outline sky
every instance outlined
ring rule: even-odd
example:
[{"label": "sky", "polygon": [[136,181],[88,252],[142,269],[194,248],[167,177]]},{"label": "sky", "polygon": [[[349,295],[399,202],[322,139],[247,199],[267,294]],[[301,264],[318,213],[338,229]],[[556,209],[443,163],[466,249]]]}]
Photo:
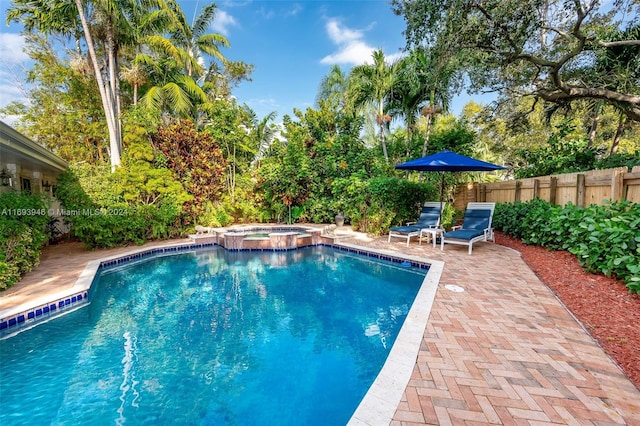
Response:
[{"label": "sky", "polygon": [[[248,0],[216,1],[218,8],[211,30],[224,35],[229,41],[231,47],[220,49],[228,59],[254,64],[254,71],[249,82],[244,82],[232,92],[240,104],[248,104],[260,119],[275,110],[279,122],[285,114],[293,116],[294,107],[302,110],[314,106],[319,83],[328,73],[332,65],[338,64],[346,74],[354,66],[371,62],[373,50],[381,49],[389,60],[399,59],[405,46],[403,18],[393,14],[389,0]],[[2,19],[0,26],[0,108],[13,100],[24,98],[22,77],[30,64],[22,49],[24,45],[19,24],[6,25],[6,12],[11,0],[0,0]],[[178,0],[186,14],[191,20],[210,1],[196,0]],[[457,115],[470,97],[466,94],[455,98],[450,111]],[[10,124],[11,117],[0,118]]]}]

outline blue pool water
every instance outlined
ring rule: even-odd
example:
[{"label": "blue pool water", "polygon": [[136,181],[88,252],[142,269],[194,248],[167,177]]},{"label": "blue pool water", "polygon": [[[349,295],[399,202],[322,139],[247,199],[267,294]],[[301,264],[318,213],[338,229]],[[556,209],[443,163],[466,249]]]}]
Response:
[{"label": "blue pool water", "polygon": [[345,425],[380,370],[425,275],[424,271],[324,247],[313,247],[285,252],[230,252],[218,247],[209,250],[157,258],[105,271],[94,282],[88,306],[0,342],[0,424],[77,424],[222,425]]}]

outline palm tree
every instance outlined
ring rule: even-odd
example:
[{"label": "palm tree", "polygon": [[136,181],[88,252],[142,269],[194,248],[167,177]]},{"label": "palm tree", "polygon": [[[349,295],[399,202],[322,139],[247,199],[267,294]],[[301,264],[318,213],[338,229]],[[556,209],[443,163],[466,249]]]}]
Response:
[{"label": "palm tree", "polygon": [[27,32],[31,32],[38,31],[46,35],[51,34],[59,34],[65,36],[72,36],[78,41],[82,36],[82,29],[78,17],[76,7],[72,0],[12,0],[12,6],[7,10],[6,23],[14,22],[21,23]]},{"label": "palm tree", "polygon": [[74,0],[80,19],[96,81],[98,85],[109,133],[110,145],[110,156],[112,171],[120,165],[122,144],[122,136],[119,118],[120,112],[120,99],[118,73],[118,63],[117,59],[118,47],[116,32],[113,24],[115,20],[108,12],[114,13],[117,9],[112,3],[104,8],[106,21],[104,25],[106,40],[106,45],[104,49],[107,59],[106,73],[102,71],[102,62],[98,58],[96,51],[96,46],[89,20],[88,11],[86,11],[82,0]]},{"label": "palm tree", "polygon": [[150,85],[146,87],[145,94],[141,97],[140,102],[146,109],[158,114],[168,112],[183,118],[193,118],[193,111],[196,104],[203,104],[208,102],[206,94],[194,79],[184,74],[182,67],[171,58],[164,57],[156,58],[146,55],[139,55],[137,59],[138,63],[145,67]]},{"label": "palm tree", "polygon": [[[103,50],[108,53],[107,72],[104,73],[98,60],[91,27],[95,22],[86,12],[84,4],[81,0],[16,0],[13,7],[7,12],[7,22],[15,21],[23,23],[28,32],[37,30],[47,34],[71,35],[76,39],[77,53],[81,55],[80,41],[83,36],[86,42],[94,73],[99,89],[109,133],[110,145],[110,158],[113,169],[120,164],[121,138],[120,126],[117,117],[119,112],[117,102],[118,98],[117,85],[113,80],[113,68],[117,61],[115,61],[116,47],[116,38],[112,29],[106,31],[108,42],[107,46]],[[93,14],[105,17],[116,8],[98,8],[110,2],[106,0],[95,8],[105,13]]]},{"label": "palm tree", "polygon": [[405,121],[407,137],[406,148],[406,158],[408,159],[410,155],[410,148],[413,132],[421,112],[422,107],[429,97],[430,81],[425,78],[425,74],[417,65],[422,63],[417,57],[417,50],[410,53],[411,54],[400,61],[398,67],[398,74],[389,104],[389,111],[392,116],[397,117],[403,117]]},{"label": "palm tree", "polygon": [[[126,44],[126,19],[122,13],[124,8],[137,3],[136,0],[99,0],[88,2],[80,0],[16,0],[7,17],[8,21],[22,22],[28,31],[38,30],[46,34],[72,35],[76,41],[76,55],[80,57],[84,56],[79,40],[84,38],[96,82],[99,89],[110,141],[110,159],[113,170],[120,164],[122,141],[121,128],[119,120],[121,106],[118,65],[119,49]],[[105,56],[99,58],[98,52]]]},{"label": "palm tree", "polygon": [[278,126],[272,122],[277,118],[277,112],[273,111],[268,114],[260,120],[258,118],[255,112],[247,106],[244,107],[245,111],[250,118],[252,128],[250,130],[250,134],[256,145],[256,152],[253,162],[258,169],[260,166],[260,162],[267,154],[278,133]]},{"label": "palm tree", "polygon": [[346,105],[346,97],[348,90],[348,85],[349,79],[347,74],[346,76],[338,65],[333,65],[327,75],[320,81],[318,92],[316,99],[316,103],[325,100],[329,102],[331,106],[337,109],[343,109]]},{"label": "palm tree", "polygon": [[174,20],[172,12],[162,0],[145,0],[144,4],[136,0],[123,3],[123,14],[126,18],[125,22],[127,26],[125,45],[125,58],[129,61],[123,62],[122,71],[119,76],[131,85],[133,90],[132,101],[133,105],[137,105],[139,89],[149,80],[143,61],[138,60],[138,57],[143,55],[147,38],[170,29]]},{"label": "palm tree", "polygon": [[375,118],[379,128],[379,134],[385,160],[388,162],[388,156],[385,138],[385,129],[391,120],[391,116],[386,113],[387,102],[394,86],[398,67],[397,64],[388,65],[385,61],[384,53],[380,49],[373,52],[373,65],[366,64],[355,67],[351,70],[349,81],[349,88],[348,99],[351,105],[357,109],[365,107],[368,103],[373,102],[376,108]]},{"label": "palm tree", "polygon": [[421,114],[426,120],[426,129],[422,152],[422,156],[427,155],[428,146],[433,119],[440,113],[448,110],[451,99],[451,95],[454,86],[460,84],[458,80],[454,62],[449,57],[434,57],[433,52],[425,49],[418,49],[412,54],[413,62],[413,67],[416,74],[416,81],[420,82],[426,90],[424,94],[427,104],[422,107]]},{"label": "palm tree", "polygon": [[[198,105],[202,109],[207,109],[207,94],[203,88],[209,77],[209,72],[217,67],[206,66],[203,54],[210,55],[224,64],[228,62],[220,52],[219,46],[229,46],[227,39],[219,34],[207,34],[206,31],[215,17],[216,5],[212,4],[205,7],[195,20],[193,26],[189,25],[183,11],[175,0],[168,0],[166,3],[172,15],[172,24],[169,38],[158,34],[143,38],[156,55],[138,55],[136,61],[144,64],[156,76],[149,76],[153,84],[140,101],[154,110],[168,109],[177,112],[183,116],[188,116],[198,123]],[[171,72],[164,69],[168,64]]]},{"label": "palm tree", "polygon": [[[110,142],[110,155],[112,170],[119,166],[122,152],[122,134],[120,118],[122,104],[120,86],[120,65],[122,49],[128,46],[134,45],[140,41],[135,35],[140,24],[139,19],[129,20],[149,13],[156,8],[162,8],[161,0],[98,0],[87,2],[80,0],[74,0],[75,5],[79,16],[91,63],[100,93],[108,129]],[[98,58],[98,51],[104,56]]]},{"label": "palm tree", "polygon": [[227,60],[220,51],[219,46],[229,47],[229,41],[220,34],[206,32],[215,17],[217,6],[213,3],[205,7],[195,19],[193,25],[189,24],[180,6],[173,0],[168,0],[167,5],[173,14],[173,24],[169,38],[159,35],[149,37],[145,40],[154,48],[173,58],[179,65],[183,67],[186,75],[197,80],[203,77],[207,69],[204,65],[203,53],[211,56],[224,64]]},{"label": "palm tree", "polygon": [[134,63],[129,67],[123,66],[122,70],[120,74],[121,78],[128,82],[132,86],[133,90],[133,95],[132,99],[133,105],[137,105],[138,101],[138,91],[141,86],[147,82],[147,76],[143,66],[139,63]]}]

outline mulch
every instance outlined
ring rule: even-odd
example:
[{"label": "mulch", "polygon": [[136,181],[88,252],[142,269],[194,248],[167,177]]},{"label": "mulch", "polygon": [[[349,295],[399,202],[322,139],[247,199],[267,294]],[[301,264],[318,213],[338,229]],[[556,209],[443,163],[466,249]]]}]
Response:
[{"label": "mulch", "polygon": [[543,247],[528,245],[506,234],[496,231],[496,243],[519,251],[527,264],[544,284],[549,287],[603,349],[620,367],[636,387],[640,388],[640,294],[630,294],[622,281],[599,274],[588,273],[583,270],[575,256],[565,251],[550,251]]}]

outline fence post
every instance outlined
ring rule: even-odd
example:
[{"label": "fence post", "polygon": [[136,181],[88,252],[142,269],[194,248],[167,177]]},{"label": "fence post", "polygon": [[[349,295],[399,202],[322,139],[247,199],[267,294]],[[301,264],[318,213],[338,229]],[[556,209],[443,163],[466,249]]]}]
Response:
[{"label": "fence post", "polygon": [[557,189],[557,177],[552,176],[551,178],[550,176],[550,191],[549,200],[550,204],[555,205],[556,203],[556,199],[557,193],[556,195]]},{"label": "fence post", "polygon": [[615,202],[625,198],[624,187],[624,177],[625,169],[616,169],[613,173],[611,183],[611,196],[612,202]]},{"label": "fence post", "polygon": [[518,202],[521,198],[521,190],[522,182],[520,181],[516,181],[515,184],[515,192],[514,201]]},{"label": "fence post", "polygon": [[586,180],[584,174],[577,174],[576,191],[576,206],[585,207],[586,185]]},{"label": "fence post", "polygon": [[481,183],[477,183],[476,185],[475,183],[476,195],[476,201],[481,202],[486,202],[486,195],[487,191],[486,184]]},{"label": "fence post", "polygon": [[533,182],[533,199],[539,198],[540,196],[540,180],[538,179],[534,179]]}]

